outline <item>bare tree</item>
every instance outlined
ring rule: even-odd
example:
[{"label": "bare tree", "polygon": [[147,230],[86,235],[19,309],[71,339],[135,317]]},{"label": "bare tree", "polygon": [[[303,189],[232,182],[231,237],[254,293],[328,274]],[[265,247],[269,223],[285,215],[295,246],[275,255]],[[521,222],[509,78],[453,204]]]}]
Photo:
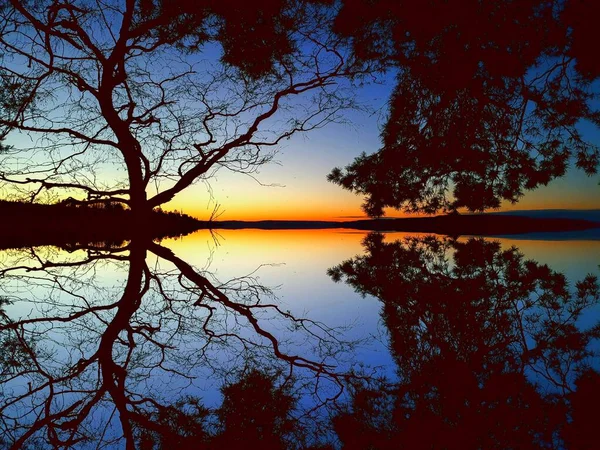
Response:
[{"label": "bare tree", "polygon": [[314,129],[341,118],[340,112],[355,105],[345,88],[368,69],[345,55],[330,28],[332,10],[316,2],[275,1],[255,6],[241,6],[239,2],[177,2],[167,3],[137,0],[49,0],[34,2],[11,0],[0,10],[0,82],[3,90],[0,123],[4,135],[19,133],[29,136],[30,147],[19,145],[2,149],[0,179],[10,195],[34,201],[43,197],[71,195],[81,200],[119,201],[142,213],[169,201],[197,180],[207,179],[220,167],[249,174],[271,158],[277,145],[294,134]]}]

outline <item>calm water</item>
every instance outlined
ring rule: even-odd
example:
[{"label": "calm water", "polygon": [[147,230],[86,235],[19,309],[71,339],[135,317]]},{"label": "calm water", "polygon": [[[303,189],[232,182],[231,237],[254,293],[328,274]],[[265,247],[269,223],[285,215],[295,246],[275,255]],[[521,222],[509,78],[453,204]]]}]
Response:
[{"label": "calm water", "polygon": [[[205,230],[182,238],[66,249],[48,248],[0,250],[0,383],[0,447],[47,448],[67,446],[80,448],[159,448],[162,439],[199,448],[235,448],[256,438],[264,448],[305,447],[318,443],[347,448],[384,448],[414,444],[432,448],[451,447],[450,441],[462,448],[517,447],[573,447],[592,432],[584,412],[596,402],[597,360],[600,312],[598,287],[600,240],[557,240],[521,237],[496,239],[389,233],[384,235],[336,230],[230,230],[212,234]],[[238,425],[242,419],[257,415],[248,425]]]}]

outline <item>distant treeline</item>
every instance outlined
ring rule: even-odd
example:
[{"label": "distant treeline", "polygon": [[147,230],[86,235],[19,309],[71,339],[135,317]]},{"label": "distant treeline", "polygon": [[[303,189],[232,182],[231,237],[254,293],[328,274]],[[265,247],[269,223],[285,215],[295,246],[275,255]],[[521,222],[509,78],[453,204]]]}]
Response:
[{"label": "distant treeline", "polygon": [[263,229],[323,229],[340,228],[386,232],[392,231],[432,233],[454,236],[465,235],[478,235],[487,236],[544,232],[557,232],[586,230],[600,227],[600,222],[562,218],[534,218],[518,216],[498,216],[489,214],[473,215],[456,215],[410,218],[384,219],[369,219],[344,222],[312,221],[257,221],[253,222],[237,221],[226,221],[214,222],[210,224],[211,228],[236,229],[250,228]]},{"label": "distant treeline", "polygon": [[374,231],[398,231],[442,234],[451,236],[468,235],[481,235],[486,236],[548,232],[559,232],[588,230],[600,227],[600,222],[566,218],[550,218],[484,214],[480,215],[452,215],[432,217],[387,219],[369,219],[344,222],[326,221],[201,221],[181,213],[155,210],[142,218],[133,214],[124,204],[117,202],[82,202],[68,200],[55,204],[36,204],[0,200],[0,248],[8,248],[41,245],[60,245],[95,242],[122,242],[135,237],[145,236],[151,239],[183,235],[199,229],[241,229],[250,228],[270,230],[283,229],[330,229],[337,228]]},{"label": "distant treeline", "polygon": [[168,237],[186,234],[203,226],[203,222],[184,214],[157,210],[151,212],[149,216],[141,220],[122,204],[117,202],[78,203],[67,200],[57,204],[42,204],[17,202],[0,200],[0,248],[12,248],[39,245],[60,245],[79,242],[116,242],[130,239],[133,236],[146,235],[150,238]]}]

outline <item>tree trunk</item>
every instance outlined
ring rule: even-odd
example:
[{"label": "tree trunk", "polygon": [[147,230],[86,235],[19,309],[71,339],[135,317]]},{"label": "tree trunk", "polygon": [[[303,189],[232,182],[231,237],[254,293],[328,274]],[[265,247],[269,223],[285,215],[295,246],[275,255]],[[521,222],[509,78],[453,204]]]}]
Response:
[{"label": "tree trunk", "polygon": [[149,214],[152,209],[149,204],[147,198],[144,181],[143,181],[141,168],[137,159],[130,164],[126,157],[127,168],[129,179],[129,187],[130,207],[136,218],[143,220]]}]

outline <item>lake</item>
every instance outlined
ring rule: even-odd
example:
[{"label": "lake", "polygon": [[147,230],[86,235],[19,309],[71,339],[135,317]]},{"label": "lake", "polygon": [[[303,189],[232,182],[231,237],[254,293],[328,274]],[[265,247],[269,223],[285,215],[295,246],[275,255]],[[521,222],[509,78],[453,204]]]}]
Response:
[{"label": "lake", "polygon": [[452,238],[430,234],[384,233],[332,229],[326,230],[201,230],[187,236],[152,242],[93,243],[62,249],[51,247],[0,250],[0,413],[0,448],[172,448],[174,444],[196,448],[235,448],[255,441],[265,448],[400,448],[404,446],[475,448],[523,446],[560,448],[573,447],[596,432],[587,418],[598,397],[600,294],[598,287],[600,240],[573,233],[492,238],[468,237]]}]

